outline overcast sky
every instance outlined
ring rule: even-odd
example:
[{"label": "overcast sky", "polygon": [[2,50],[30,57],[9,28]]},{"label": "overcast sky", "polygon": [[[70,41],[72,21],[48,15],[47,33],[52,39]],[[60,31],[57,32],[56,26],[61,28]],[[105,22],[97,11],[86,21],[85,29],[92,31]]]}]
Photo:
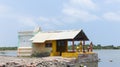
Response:
[{"label": "overcast sky", "polygon": [[33,30],[35,26],[39,26],[41,27],[43,31],[56,30],[66,30],[79,29],[83,29],[86,34],[90,40],[91,41],[95,44],[110,45],[120,45],[120,0],[0,0],[0,46],[17,46],[18,44],[18,31],[29,30]]}]

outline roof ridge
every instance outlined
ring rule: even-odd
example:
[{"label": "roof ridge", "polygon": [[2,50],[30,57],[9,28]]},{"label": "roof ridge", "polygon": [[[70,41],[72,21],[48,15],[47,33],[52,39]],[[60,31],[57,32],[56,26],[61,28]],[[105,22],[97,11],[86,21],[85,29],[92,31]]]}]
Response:
[{"label": "roof ridge", "polygon": [[75,29],[73,30],[61,30],[49,31],[41,31],[39,32],[48,33],[54,33],[65,32],[76,31],[81,31],[83,29]]}]

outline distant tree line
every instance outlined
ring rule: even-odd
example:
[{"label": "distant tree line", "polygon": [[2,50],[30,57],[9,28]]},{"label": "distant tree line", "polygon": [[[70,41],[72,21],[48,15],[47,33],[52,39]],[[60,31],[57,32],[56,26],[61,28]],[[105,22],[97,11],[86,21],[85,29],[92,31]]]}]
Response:
[{"label": "distant tree line", "polygon": [[[103,46],[100,44],[96,45],[93,45],[93,49],[120,49],[120,46],[116,46],[112,45]],[[70,50],[72,50],[72,45],[69,45],[68,48]],[[90,44],[86,44],[85,46],[86,50],[87,48],[89,45]],[[75,48],[77,48],[78,45],[79,47],[79,44],[78,44],[74,46],[76,47]]]},{"label": "distant tree line", "polygon": [[109,45],[105,46],[101,46],[101,44],[97,44],[99,45],[95,45],[94,44],[93,49],[120,49],[120,46]]},{"label": "distant tree line", "polygon": [[0,50],[17,50],[17,47],[0,47]]}]

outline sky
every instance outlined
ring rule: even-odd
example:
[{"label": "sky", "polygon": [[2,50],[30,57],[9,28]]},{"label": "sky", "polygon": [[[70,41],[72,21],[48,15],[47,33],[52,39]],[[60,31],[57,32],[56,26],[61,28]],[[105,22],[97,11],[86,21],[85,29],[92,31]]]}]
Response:
[{"label": "sky", "polygon": [[120,4],[120,0],[0,0],[0,46],[17,46],[18,44],[18,33],[19,31],[32,30],[37,26],[40,26],[43,31],[63,30],[76,30],[83,29],[83,30],[86,34],[88,37],[90,41],[88,42],[92,42],[91,41],[95,44],[107,45],[111,45],[120,46]]}]

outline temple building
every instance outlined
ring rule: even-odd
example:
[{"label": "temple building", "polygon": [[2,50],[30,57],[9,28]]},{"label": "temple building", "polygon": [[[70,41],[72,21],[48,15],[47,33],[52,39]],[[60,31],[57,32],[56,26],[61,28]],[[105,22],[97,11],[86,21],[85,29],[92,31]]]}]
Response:
[{"label": "temple building", "polygon": [[[31,38],[33,46],[32,49],[32,53],[44,53],[49,52],[51,56],[55,56],[70,57],[77,57],[76,49],[74,43],[75,41],[79,41],[80,43],[82,40],[83,48],[81,48],[83,53],[84,52],[86,51],[84,49],[85,41],[88,41],[89,40],[83,31],[84,30],[69,30],[67,31],[60,31],[46,32],[40,32],[36,34],[33,38]],[[68,51],[68,42],[72,42],[72,51]]]},{"label": "temple building", "polygon": [[22,31],[18,32],[18,46],[17,55],[20,56],[31,56],[32,52],[32,41],[29,40],[34,36],[34,35],[40,31],[41,31],[40,27],[36,27],[33,31]]},{"label": "temple building", "polygon": [[[70,58],[79,58],[81,63],[82,59],[83,59],[83,61],[87,59],[87,60],[92,61],[94,60],[95,62],[98,58],[98,55],[97,54],[93,52],[92,47],[93,46],[92,41],[88,47],[85,46],[85,42],[90,40],[88,38],[82,29],[80,30],[72,30],[56,31],[51,31],[45,32],[40,30],[42,29],[38,28],[37,28],[33,31],[29,31],[19,32],[19,37],[18,35],[19,40],[18,55],[19,56],[27,56],[36,55],[40,55],[44,54],[44,56],[47,52],[48,54],[46,55],[51,56],[58,56]],[[71,47],[72,45],[72,50],[68,50],[69,42],[73,43],[72,44]],[[75,46],[75,44],[76,40],[79,44],[80,45]]]}]

